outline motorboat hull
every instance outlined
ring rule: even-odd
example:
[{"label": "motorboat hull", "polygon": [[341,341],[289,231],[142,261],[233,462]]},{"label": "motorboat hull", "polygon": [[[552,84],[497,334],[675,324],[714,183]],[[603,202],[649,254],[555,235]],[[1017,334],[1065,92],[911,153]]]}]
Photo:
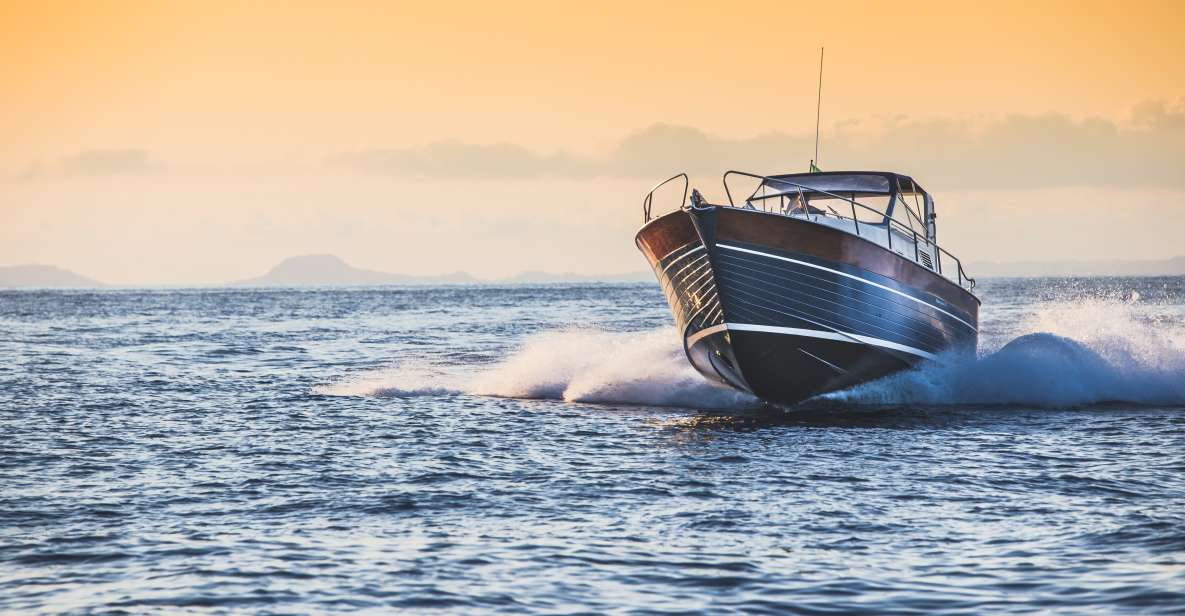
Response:
[{"label": "motorboat hull", "polygon": [[637,244],[653,267],[675,315],[689,361],[704,376],[772,403],[792,404],[820,394],[845,388],[954,353],[975,353],[979,299],[962,287],[899,253],[855,235],[805,220],[742,208],[708,207],[682,209],[652,220],[637,233]]}]

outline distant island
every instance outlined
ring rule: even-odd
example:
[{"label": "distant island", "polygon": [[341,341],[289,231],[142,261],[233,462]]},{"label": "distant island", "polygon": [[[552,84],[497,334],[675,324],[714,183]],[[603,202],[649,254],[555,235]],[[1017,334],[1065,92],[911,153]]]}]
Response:
[{"label": "distant island", "polygon": [[92,288],[104,286],[102,283],[58,267],[46,265],[19,265],[15,266],[0,266],[0,288]]},{"label": "distant island", "polygon": [[618,283],[651,282],[655,280],[652,271],[640,271],[621,274],[599,275],[588,275],[569,273],[554,273],[538,271],[527,271],[512,277],[493,281],[499,283],[522,284],[567,283],[590,283],[597,282]]},{"label": "distant island", "polygon": [[460,272],[436,276],[420,276],[395,274],[356,268],[334,255],[323,254],[289,257],[261,276],[232,283],[233,286],[320,286],[337,285],[346,286],[369,285],[431,284],[462,284],[480,282],[469,274]]},{"label": "distant island", "polygon": [[602,282],[627,282],[648,281],[653,275],[647,272],[612,275],[594,275],[562,274],[534,271],[525,272],[509,278],[499,279],[479,279],[468,273],[462,272],[432,276],[420,276],[388,273],[356,268],[334,255],[323,254],[293,257],[286,259],[262,276],[234,283],[234,286],[345,286],[390,284],[395,285],[480,284],[524,284]]},{"label": "distant island", "polygon": [[[286,258],[261,276],[227,283],[188,286],[339,286],[396,285],[487,284],[620,283],[654,282],[653,273],[646,271],[599,275],[529,271],[502,279],[481,279],[464,272],[435,275],[408,275],[356,268],[337,256],[322,254]],[[1133,261],[991,262],[972,263],[967,266],[968,273],[976,278],[1063,276],[1185,276],[1185,255],[1169,259]],[[0,288],[94,288],[111,286],[62,268],[46,265],[0,266]]]}]

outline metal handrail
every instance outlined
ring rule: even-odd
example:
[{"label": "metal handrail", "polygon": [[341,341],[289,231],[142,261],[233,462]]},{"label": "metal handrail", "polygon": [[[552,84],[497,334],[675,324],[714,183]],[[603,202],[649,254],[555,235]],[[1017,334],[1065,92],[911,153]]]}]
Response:
[{"label": "metal handrail", "polygon": [[[891,218],[888,213],[859,202],[852,196],[847,197],[787,180],[735,170],[730,170],[723,173],[722,180],[729,202],[729,207],[737,208],[728,183],[729,176],[738,175],[760,180],[764,182],[773,182],[796,188],[800,197],[804,188],[811,192],[826,195],[849,203],[852,211],[851,220],[853,221],[856,235],[862,237],[860,230],[861,223],[856,214],[856,207],[860,207],[881,217],[884,222],[878,223],[865,222],[862,224],[885,228],[889,249],[892,250],[892,238],[893,226],[899,227],[901,234],[914,237],[915,255],[918,254],[918,236],[915,230]],[[954,255],[927,237],[926,244],[934,249],[935,265],[936,273],[942,274],[942,254],[946,255],[956,262],[956,282],[962,287],[965,280],[969,283],[969,288],[973,290],[976,285],[975,279],[967,276],[960,260]],[[752,210],[752,201],[786,196],[783,194],[757,197],[756,192],[745,200],[748,207]],[[835,218],[844,220],[848,218],[831,209]],[[807,201],[802,199],[804,207],[808,206]],[[915,257],[915,262],[921,260]]]},{"label": "metal handrail", "polygon": [[680,202],[680,208],[687,202],[687,197],[689,189],[689,176],[685,173],[679,173],[655,185],[647,194],[643,200],[644,220],[644,224],[651,220],[651,209],[653,201],[653,193],[666,184],[678,178],[682,177],[684,181],[684,187],[682,200]]}]

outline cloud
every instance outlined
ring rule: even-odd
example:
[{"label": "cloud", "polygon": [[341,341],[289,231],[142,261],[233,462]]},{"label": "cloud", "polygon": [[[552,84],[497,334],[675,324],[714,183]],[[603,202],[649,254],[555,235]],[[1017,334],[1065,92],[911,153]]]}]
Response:
[{"label": "cloud", "polygon": [[163,169],[163,164],[153,160],[148,151],[136,149],[106,149],[104,150],[85,150],[61,161],[58,167],[59,171],[67,175],[87,175],[92,176],[138,174],[157,172]]},{"label": "cloud", "polygon": [[62,159],[53,164],[36,163],[27,167],[18,177],[22,179],[31,180],[53,177],[93,177],[123,175],[143,175],[157,173],[167,170],[167,165],[153,158],[149,151],[138,149],[87,149]]},{"label": "cloud", "polygon": [[586,177],[596,173],[596,163],[564,153],[538,154],[522,146],[511,144],[474,145],[455,141],[445,141],[431,144],[421,148],[360,150],[340,155],[331,160],[331,164],[369,173],[407,177],[448,178],[525,178],[546,176],[561,177]]},{"label": "cloud", "polygon": [[[824,132],[821,149],[822,167],[834,169],[885,169],[911,174],[927,185],[964,189],[1082,186],[1185,188],[1185,102],[1185,98],[1172,105],[1156,101],[1137,104],[1126,124],[1100,118],[1079,120],[1057,113],[1033,115],[1016,114],[993,118],[885,119],[877,122],[841,123]],[[472,145],[450,140],[420,148],[357,151],[337,157],[333,163],[364,172],[408,177],[465,178],[593,177],[605,176],[653,178],[684,170],[694,175],[718,174],[730,168],[772,173],[805,170],[813,151],[813,136],[774,133],[739,139],[715,136],[691,127],[657,124],[626,137],[605,158],[584,158],[562,152],[544,155],[513,144]]]},{"label": "cloud", "polygon": [[[1076,186],[1185,189],[1185,98],[1175,102],[1147,101],[1134,106],[1125,123],[1101,118],[1076,119],[1057,113],[992,117],[915,119],[899,116],[868,121],[838,123],[823,132],[820,166],[826,169],[883,169],[910,174],[932,189],[1022,189]],[[692,127],[656,124],[626,137],[604,156],[590,157],[561,151],[544,154],[513,143],[470,144],[454,140],[419,147],[355,150],[329,158],[328,167],[379,176],[428,179],[636,178],[652,180],[683,170],[694,176],[718,175],[729,168],[773,174],[806,169],[814,150],[813,135],[794,135],[776,132],[745,138],[719,137]],[[22,176],[26,179],[88,176],[219,173],[255,177],[265,168],[271,173],[307,173],[309,169],[277,168],[168,165],[141,149],[96,149],[83,151],[52,164],[30,166]]]},{"label": "cloud", "polygon": [[1171,107],[1163,101],[1146,101],[1137,105],[1132,112],[1132,120],[1135,125],[1148,129],[1159,131],[1185,133],[1185,99],[1181,99],[1175,106]]}]

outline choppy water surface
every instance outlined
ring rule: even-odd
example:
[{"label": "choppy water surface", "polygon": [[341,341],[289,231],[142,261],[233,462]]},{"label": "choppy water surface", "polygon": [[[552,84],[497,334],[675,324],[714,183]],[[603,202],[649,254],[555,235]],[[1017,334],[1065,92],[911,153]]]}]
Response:
[{"label": "choppy water surface", "polygon": [[652,285],[494,288],[0,292],[0,610],[22,613],[228,611],[303,613],[336,611],[671,612],[1168,612],[1185,608],[1185,278],[1003,281],[985,283],[980,361],[898,376],[783,413],[758,410],[751,400],[707,386],[687,367],[660,292]]}]

